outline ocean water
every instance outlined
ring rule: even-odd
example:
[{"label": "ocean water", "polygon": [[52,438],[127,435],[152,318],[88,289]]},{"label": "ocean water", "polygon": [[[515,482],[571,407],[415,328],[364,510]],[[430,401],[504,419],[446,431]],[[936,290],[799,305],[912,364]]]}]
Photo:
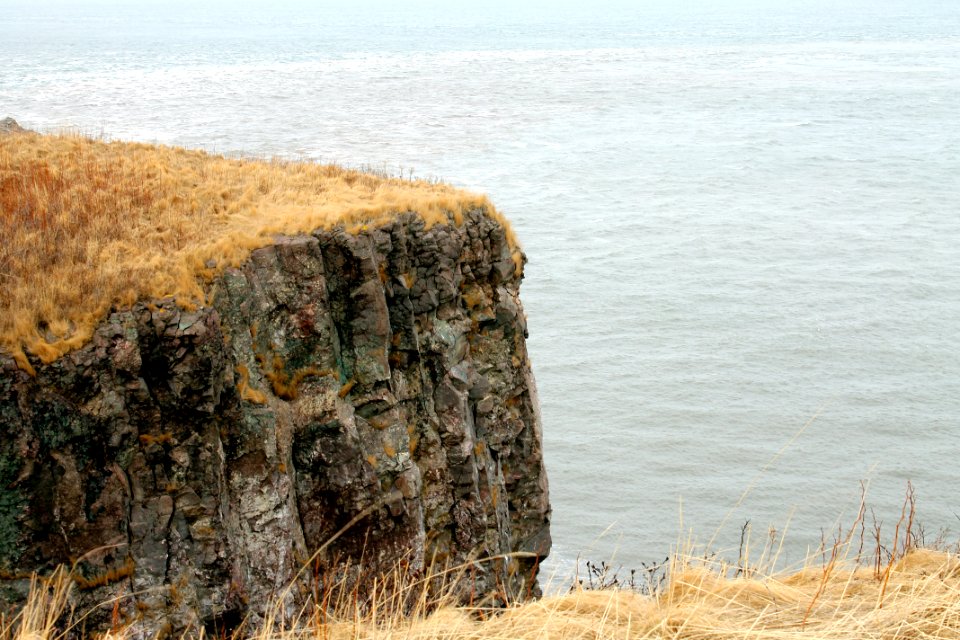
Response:
[{"label": "ocean water", "polygon": [[580,557],[633,567],[661,559],[690,538],[735,558],[745,522],[756,550],[772,535],[784,541],[784,562],[796,561],[855,518],[862,484],[887,537],[891,536],[910,480],[928,542],[942,528],[960,530],[958,453],[960,439],[960,4],[938,0],[621,2],[568,3],[358,2],[4,2],[0,4],[0,112],[43,131],[68,126],[89,133],[236,153],[334,161],[441,179],[487,193],[512,220],[530,260],[522,290],[530,328],[529,346],[540,392],[553,507],[554,554],[546,570],[566,577]]}]

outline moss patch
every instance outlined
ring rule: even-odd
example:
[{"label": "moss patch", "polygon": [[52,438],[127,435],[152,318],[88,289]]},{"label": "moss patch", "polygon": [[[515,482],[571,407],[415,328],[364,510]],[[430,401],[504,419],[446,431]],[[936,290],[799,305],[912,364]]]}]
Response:
[{"label": "moss patch", "polygon": [[19,490],[10,486],[16,481],[20,466],[16,457],[4,453],[0,455],[0,567],[9,566],[17,562],[21,551],[19,544],[19,517],[25,505],[25,498]]}]

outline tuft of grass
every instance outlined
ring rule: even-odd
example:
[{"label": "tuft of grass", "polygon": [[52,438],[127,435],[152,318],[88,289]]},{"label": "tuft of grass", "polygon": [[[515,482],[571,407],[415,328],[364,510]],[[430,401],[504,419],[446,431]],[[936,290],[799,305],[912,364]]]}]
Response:
[{"label": "tuft of grass", "polygon": [[65,636],[66,632],[62,625],[64,619],[74,612],[69,610],[69,600],[74,584],[69,572],[62,565],[50,577],[42,578],[35,574],[31,577],[28,597],[23,607],[11,617],[0,613],[0,640],[59,640]]},{"label": "tuft of grass", "polygon": [[88,590],[120,581],[133,575],[135,568],[135,564],[132,558],[128,557],[122,566],[91,577],[86,577],[78,575],[73,575],[73,580],[81,590]]},{"label": "tuft of grass", "polygon": [[113,306],[127,306],[140,299],[173,297],[186,309],[206,302],[204,285],[226,267],[239,265],[253,249],[269,244],[275,234],[292,234],[339,226],[357,233],[407,212],[417,213],[428,227],[438,223],[462,223],[465,211],[480,209],[503,224],[519,265],[523,262],[513,231],[487,198],[433,182],[392,178],[314,163],[233,159],[178,148],[123,142],[105,142],[72,135],[44,135],[27,132],[0,136],[0,325],[0,349],[12,353],[21,369],[33,373],[27,352],[48,363],[89,341],[95,326]]},{"label": "tuft of grass", "polygon": [[337,394],[339,398],[345,398],[350,392],[357,383],[356,379],[352,378],[342,385]]},{"label": "tuft of grass", "polygon": [[139,440],[142,444],[147,446],[155,444],[162,445],[174,443],[173,433],[165,432],[157,435],[145,434],[139,435]]},{"label": "tuft of grass", "polygon": [[[286,371],[284,363],[280,356],[274,355],[272,361],[272,366],[265,371],[265,377],[271,382],[271,386],[276,397],[287,400],[296,400],[299,396],[299,385],[308,377],[320,377],[327,376],[339,379],[338,375],[330,370],[324,370],[311,366],[298,369],[291,374]],[[262,366],[266,365],[265,357],[258,358]]]},{"label": "tuft of grass", "polygon": [[237,387],[241,398],[256,404],[266,404],[267,398],[263,392],[255,388],[250,385],[250,372],[246,365],[241,363],[237,365],[237,371],[240,377]]}]

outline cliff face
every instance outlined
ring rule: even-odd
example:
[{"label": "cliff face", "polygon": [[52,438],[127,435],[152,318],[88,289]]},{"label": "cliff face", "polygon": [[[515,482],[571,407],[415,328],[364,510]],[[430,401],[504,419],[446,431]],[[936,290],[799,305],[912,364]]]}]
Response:
[{"label": "cliff face", "polygon": [[[536,562],[549,552],[549,507],[536,392],[525,349],[525,320],[518,297],[519,272],[499,223],[475,210],[461,224],[425,226],[413,213],[354,235],[337,229],[280,238],[214,280],[206,304],[189,311],[163,299],[114,310],[87,345],[45,366],[33,359],[34,377],[0,354],[0,594],[10,603],[23,597],[29,572],[49,573],[58,563],[75,564],[75,597],[80,608],[119,598],[121,614],[146,635],[172,622],[175,628],[218,624],[261,614],[318,549],[321,571],[331,571],[347,558],[371,571],[390,570],[402,559],[417,570],[434,559],[442,565],[521,551],[533,555],[478,562],[465,589],[480,595],[504,588],[521,594],[535,590]],[[293,589],[284,604],[289,612],[299,608],[309,589]],[[93,614],[92,625],[108,622],[113,604]]]}]

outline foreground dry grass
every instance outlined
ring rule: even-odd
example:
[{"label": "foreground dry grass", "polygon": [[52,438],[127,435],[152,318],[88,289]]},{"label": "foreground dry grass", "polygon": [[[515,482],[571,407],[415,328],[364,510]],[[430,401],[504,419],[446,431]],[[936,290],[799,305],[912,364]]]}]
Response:
[{"label": "foreground dry grass", "polygon": [[355,231],[401,212],[417,212],[428,225],[447,220],[462,222],[462,212],[479,207],[503,221],[485,197],[464,192],[443,184],[380,177],[336,167],[304,163],[228,159],[196,151],[141,144],[97,141],[76,136],[46,136],[30,133],[0,135],[0,338],[0,348],[14,354],[22,368],[31,369],[23,349],[47,363],[85,343],[112,305],[128,305],[138,299],[173,296],[186,307],[204,300],[203,283],[228,265],[236,265],[255,248],[267,244],[273,234],[303,232],[340,225]]},{"label": "foreground dry grass", "polygon": [[[428,606],[425,598],[415,603],[413,617],[396,616],[388,595],[384,595],[373,609],[357,607],[345,598],[333,613],[315,614],[292,628],[265,630],[253,635],[259,640],[339,639],[465,639],[490,640],[555,638],[560,639],[773,639],[933,639],[960,638],[960,562],[954,553],[914,549],[892,564],[846,570],[829,562],[782,576],[725,577],[716,569],[690,558],[674,563],[669,584],[654,597],[621,590],[575,590],[571,593],[511,607],[495,615],[447,605],[429,615],[421,614]],[[71,582],[61,580],[59,589],[38,589],[37,597],[21,619],[3,623],[0,640],[48,640],[63,636],[54,623]],[[109,635],[124,638],[122,627]]]},{"label": "foreground dry grass", "polygon": [[838,571],[825,578],[822,568],[811,567],[787,576],[756,578],[724,578],[708,568],[692,564],[677,567],[668,587],[655,598],[619,590],[580,590],[508,609],[502,614],[480,621],[467,610],[447,608],[425,619],[410,621],[392,620],[378,625],[369,619],[352,620],[304,632],[327,638],[508,639],[561,638],[565,639],[690,638],[707,639],[758,638],[781,639],[792,638],[960,638],[960,565],[956,558],[941,552],[913,551],[895,565],[885,581],[872,570]]}]

